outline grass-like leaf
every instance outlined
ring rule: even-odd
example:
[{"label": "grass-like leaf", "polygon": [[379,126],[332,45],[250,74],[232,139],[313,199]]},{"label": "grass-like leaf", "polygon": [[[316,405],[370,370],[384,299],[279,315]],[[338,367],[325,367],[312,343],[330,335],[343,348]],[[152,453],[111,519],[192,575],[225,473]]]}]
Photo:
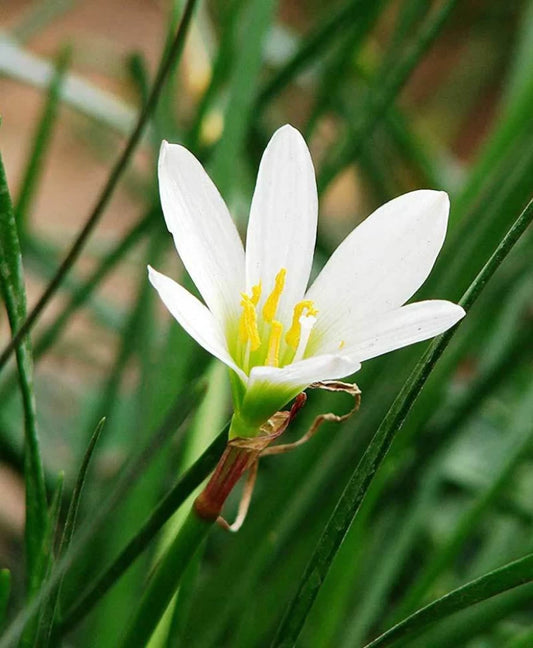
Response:
[{"label": "grass-like leaf", "polygon": [[[83,488],[93,453],[105,423],[105,419],[102,419],[96,427],[91,438],[83,459],[76,481],[68,510],[58,551],[58,558],[61,558],[69,548],[74,532]],[[44,626],[41,631],[41,640],[44,648],[55,645],[53,639],[54,626],[54,622],[60,600],[63,577],[60,577],[56,586],[49,597],[49,613]]]},{"label": "grass-like leaf", "polygon": [[[41,554],[48,524],[46,491],[38,438],[36,408],[33,385],[33,369],[31,343],[28,336],[20,336],[17,343],[16,353],[19,381],[24,411],[25,447],[24,461],[26,496],[26,523],[25,534],[27,567],[30,597],[39,588],[43,575],[41,571]],[[0,282],[11,329],[14,335],[19,331],[26,314],[26,298],[21,254],[15,219],[2,159],[0,156]]]},{"label": "grass-like leaf", "polygon": [[7,608],[9,601],[10,592],[11,588],[11,575],[9,569],[1,569],[0,572],[0,629],[2,629],[5,623]]},{"label": "grass-like leaf", "polygon": [[67,631],[73,627],[83,618],[144,550],[172,515],[179,507],[213,470],[225,447],[227,441],[228,427],[227,425],[195,463],[189,468],[157,506],[141,528],[115,559],[76,602],[67,610],[61,624],[62,631]]},{"label": "grass-like leaf", "polygon": [[442,597],[413,614],[365,646],[365,648],[383,648],[394,645],[398,641],[408,636],[414,636],[428,625],[444,619],[453,614],[511,589],[533,581],[533,553],[493,571],[457,589]]},{"label": "grass-like leaf", "polygon": [[99,530],[110,518],[119,504],[157,454],[163,444],[169,437],[186,419],[197,405],[202,396],[204,389],[200,383],[195,386],[188,385],[185,391],[178,396],[174,405],[168,415],[155,433],[151,435],[149,444],[130,460],[122,472],[117,484],[106,500],[83,526],[79,529],[77,541],[71,544],[70,550],[58,561],[50,577],[33,600],[12,622],[5,633],[0,639],[0,648],[8,648],[19,637],[36,613],[42,601],[47,598],[74,562],[82,553]]}]

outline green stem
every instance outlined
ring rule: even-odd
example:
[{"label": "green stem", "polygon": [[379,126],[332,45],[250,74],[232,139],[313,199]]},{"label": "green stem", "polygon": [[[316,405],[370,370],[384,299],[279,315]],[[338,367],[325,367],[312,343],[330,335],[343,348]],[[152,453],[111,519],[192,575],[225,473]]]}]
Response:
[{"label": "green stem", "polygon": [[178,588],[182,576],[208,531],[219,517],[226,499],[245,472],[256,462],[263,447],[259,439],[255,441],[239,438],[229,442],[205,488],[196,499],[192,508],[172,544],[155,568],[135,616],[120,645],[124,648],[144,648],[152,635]]},{"label": "green stem", "polygon": [[10,595],[11,587],[11,575],[9,569],[1,569],[0,572],[0,630],[3,628],[5,620]]},{"label": "green stem", "polygon": [[189,513],[180,531],[167,551],[157,565],[150,579],[134,618],[119,646],[123,648],[144,648],[177,589],[184,572],[205,537],[215,521],[201,518],[193,507]]}]

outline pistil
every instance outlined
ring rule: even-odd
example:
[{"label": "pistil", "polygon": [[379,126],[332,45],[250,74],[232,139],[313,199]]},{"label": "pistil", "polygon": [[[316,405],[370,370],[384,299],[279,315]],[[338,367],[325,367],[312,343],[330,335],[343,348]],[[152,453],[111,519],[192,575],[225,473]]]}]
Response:
[{"label": "pistil", "polygon": [[313,327],[316,321],[316,317],[312,315],[305,315],[299,318],[300,332],[298,344],[294,357],[292,361],[297,362],[303,358]]}]

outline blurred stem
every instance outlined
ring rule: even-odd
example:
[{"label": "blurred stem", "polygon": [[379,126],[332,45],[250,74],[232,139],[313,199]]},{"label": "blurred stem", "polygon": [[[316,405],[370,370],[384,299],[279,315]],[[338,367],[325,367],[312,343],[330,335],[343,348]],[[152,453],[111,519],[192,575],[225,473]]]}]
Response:
[{"label": "blurred stem", "polygon": [[331,61],[325,67],[318,90],[305,131],[305,136],[308,141],[314,132],[320,117],[331,105],[333,98],[337,95],[340,88],[345,86],[347,73],[359,54],[362,45],[370,32],[388,0],[377,0],[362,6],[356,21],[350,26],[342,36],[343,39],[338,46]]},{"label": "blurred stem", "polygon": [[303,71],[308,64],[314,59],[316,55],[321,53],[330,42],[338,37],[340,31],[344,29],[346,25],[358,20],[360,15],[369,4],[364,0],[347,0],[336,13],[326,11],[317,24],[317,28],[307,37],[302,45],[286,64],[269,81],[258,95],[255,104],[255,111],[260,114],[269,102],[282,91],[297,74]]},{"label": "blurred stem", "polygon": [[[73,293],[52,320],[36,339],[33,351],[34,362],[38,363],[46,353],[56,342],[70,322],[72,317],[91,297],[97,288],[113,269],[135,245],[137,245],[156,223],[155,214],[158,210],[151,208],[101,260],[99,264],[86,280],[73,289]],[[16,383],[14,375],[8,374],[0,390],[0,402],[8,398]]]},{"label": "blurred stem", "polygon": [[11,575],[9,569],[1,569],[0,572],[0,630],[4,627],[5,620],[10,593],[11,587]]},{"label": "blurred stem", "polygon": [[175,37],[166,55],[163,56],[149,97],[139,116],[137,123],[121,155],[115,164],[91,214],[85,224],[53,278],[36,304],[0,356],[0,369],[4,366],[18,343],[28,333],[42,313],[45,307],[58,289],[65,277],[80,255],[89,237],[99,221],[113,194],[115,189],[141,138],[143,132],[155,108],[168,76],[173,69],[182,52],[194,8],[198,0],[188,0],[185,7],[182,18]]},{"label": "blurred stem", "polygon": [[15,216],[18,227],[20,239],[24,242],[28,226],[27,220],[35,195],[44,166],[45,154],[49,146],[57,117],[60,100],[62,86],[71,58],[71,47],[65,47],[60,52],[57,58],[55,72],[48,90],[43,112],[37,126],[33,139],[33,144],[26,169],[21,184],[21,190],[15,205]]},{"label": "blurred stem", "polygon": [[177,589],[184,571],[194,556],[198,548],[212,526],[214,521],[201,518],[193,508],[185,520],[177,536],[156,567],[145,590],[139,607],[130,626],[119,645],[122,648],[144,648]]}]

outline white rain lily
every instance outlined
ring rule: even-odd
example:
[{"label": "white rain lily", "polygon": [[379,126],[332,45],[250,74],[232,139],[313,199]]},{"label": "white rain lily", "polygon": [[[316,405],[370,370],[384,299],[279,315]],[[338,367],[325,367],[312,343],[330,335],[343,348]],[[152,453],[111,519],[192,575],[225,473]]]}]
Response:
[{"label": "white rain lily", "polygon": [[235,225],[220,194],[196,158],[184,147],[163,142],[159,160],[159,187],[164,217],[181,259],[204,300],[205,304],[171,279],[149,267],[149,279],[172,315],[198,343],[230,368],[235,408],[230,436],[254,436],[265,421],[311,383],[351,375],[359,369],[363,361],[444,332],[464,316],[463,308],[447,301],[433,300],[404,305],[427,278],[444,241],[450,202],[445,192],[421,190],[402,195],[379,208],[347,236],[308,289],[316,236],[318,204],[313,164],[305,141],[297,130],[287,125],[275,132],[263,155],[251,206],[245,252]]}]

